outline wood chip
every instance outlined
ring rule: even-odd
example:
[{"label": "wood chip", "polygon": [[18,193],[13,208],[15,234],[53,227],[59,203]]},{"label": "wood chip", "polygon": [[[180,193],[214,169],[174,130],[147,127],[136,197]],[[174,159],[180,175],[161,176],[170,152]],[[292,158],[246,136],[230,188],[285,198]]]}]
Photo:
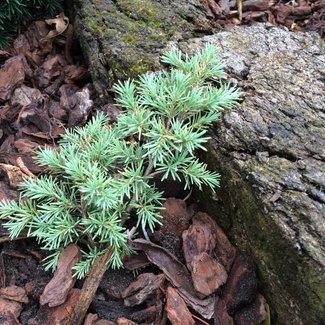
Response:
[{"label": "wood chip", "polygon": [[166,294],[167,299],[166,308],[168,318],[171,322],[174,325],[195,325],[195,322],[191,314],[184,301],[175,289],[171,287],[168,287]]},{"label": "wood chip", "polygon": [[209,255],[205,252],[194,257],[192,263],[192,277],[195,289],[203,295],[208,296],[217,291],[221,286],[225,284],[228,277],[227,273],[223,265],[219,263]]},{"label": "wood chip", "polygon": [[40,298],[40,304],[43,305],[47,304],[51,307],[59,306],[65,302],[70,290],[73,286],[76,280],[76,279],[73,275],[72,267],[78,262],[80,261],[81,257],[80,251],[77,245],[72,244],[68,246],[60,257],[58,263],[57,269],[51,281],[47,285],[44,290]]}]

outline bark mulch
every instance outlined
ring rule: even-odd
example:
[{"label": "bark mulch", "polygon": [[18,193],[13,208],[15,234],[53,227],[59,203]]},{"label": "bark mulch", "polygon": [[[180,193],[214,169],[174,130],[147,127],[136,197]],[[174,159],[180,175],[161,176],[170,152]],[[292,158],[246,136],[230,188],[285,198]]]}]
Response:
[{"label": "bark mulch", "polygon": [[[134,324],[215,324],[219,325],[236,324],[248,325],[263,324],[269,316],[265,299],[259,292],[254,261],[249,257],[238,253],[223,231],[208,214],[198,211],[194,204],[188,205],[182,199],[171,197],[165,201],[163,225],[151,236],[151,241],[140,239],[130,241],[130,245],[139,253],[126,259],[124,269],[107,271],[84,321],[85,325]],[[25,33],[18,36],[9,50],[0,52],[0,199],[18,199],[17,186],[24,177],[34,177],[44,170],[33,162],[33,152],[44,145],[53,146],[67,127],[81,126],[98,110],[103,110],[115,121],[119,108],[109,104],[98,106],[94,103],[95,96],[88,71],[84,65],[79,48],[72,36],[72,27],[62,14],[56,21],[39,21],[32,23]],[[72,277],[72,267],[80,258],[79,248],[75,245],[69,246],[61,257],[58,268],[54,275],[43,270],[42,261],[46,256],[32,239],[27,239],[24,233],[14,241],[10,241],[7,232],[0,226],[0,324],[10,325],[17,324],[39,325],[64,324],[69,317],[78,298],[82,282]],[[324,38],[324,0],[279,2],[273,0],[219,1],[205,0],[211,15],[224,27],[236,24],[250,24],[256,21],[265,21],[286,26],[293,30],[317,30]],[[49,24],[53,24],[57,28],[51,29]]]},{"label": "bark mulch", "polygon": [[226,28],[235,25],[250,25],[259,22],[267,22],[273,25],[285,26],[292,31],[313,31],[318,32],[323,39],[325,38],[325,0],[291,0],[287,1],[281,0],[280,1],[274,0],[202,0],[209,13],[211,18],[216,20],[221,27]]}]

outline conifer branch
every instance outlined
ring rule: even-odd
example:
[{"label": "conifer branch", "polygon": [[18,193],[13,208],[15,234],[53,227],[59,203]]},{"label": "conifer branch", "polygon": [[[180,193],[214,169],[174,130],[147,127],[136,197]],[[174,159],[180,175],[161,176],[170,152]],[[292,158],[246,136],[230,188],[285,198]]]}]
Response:
[{"label": "conifer branch", "polygon": [[79,278],[85,277],[93,268],[96,262],[105,256],[105,263],[113,267],[121,267],[123,255],[131,253],[127,243],[127,230],[124,223],[130,218],[131,209],[138,218],[134,222],[146,237],[148,227],[153,232],[156,225],[160,223],[163,198],[163,194],[149,181],[158,175],[162,180],[169,178],[178,181],[185,180],[185,188],[206,186],[213,190],[219,185],[219,174],[207,170],[207,165],[199,161],[196,157],[197,150],[205,150],[205,145],[209,139],[208,128],[220,118],[221,112],[237,104],[240,92],[219,80],[217,88],[215,81],[225,76],[223,66],[218,57],[216,47],[209,44],[193,56],[183,55],[178,49],[173,49],[163,56],[163,62],[172,65],[171,70],[143,75],[137,81],[129,80],[119,83],[114,87],[117,94],[117,104],[124,108],[115,125],[109,126],[107,117],[100,112],[85,126],[66,131],[59,142],[59,149],[43,148],[37,152],[36,157],[39,164],[47,168],[48,174],[35,179],[26,179],[21,185],[22,194],[20,202],[6,201],[0,203],[0,219],[4,220],[4,227],[10,231],[11,238],[17,238],[25,230],[29,236],[35,237],[41,246],[52,253],[46,260],[47,267],[55,270],[59,256],[64,248],[71,243],[79,243],[83,249],[82,260],[75,267],[75,275]]}]

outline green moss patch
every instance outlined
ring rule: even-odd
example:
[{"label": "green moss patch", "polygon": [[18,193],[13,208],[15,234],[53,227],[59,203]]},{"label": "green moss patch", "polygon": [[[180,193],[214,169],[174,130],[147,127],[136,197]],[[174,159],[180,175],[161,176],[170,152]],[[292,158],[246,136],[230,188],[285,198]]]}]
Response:
[{"label": "green moss patch", "polygon": [[109,72],[109,77],[113,79],[112,83],[117,79],[124,79],[128,77],[134,77],[141,73],[151,70],[155,70],[161,67],[157,59],[157,53],[151,53],[154,49],[158,50],[164,48],[169,41],[173,39],[177,31],[187,30],[188,24],[184,19],[170,12],[159,3],[148,0],[116,0],[114,5],[102,0],[98,0],[91,4],[87,4],[82,10],[89,32],[95,36],[104,55]]}]

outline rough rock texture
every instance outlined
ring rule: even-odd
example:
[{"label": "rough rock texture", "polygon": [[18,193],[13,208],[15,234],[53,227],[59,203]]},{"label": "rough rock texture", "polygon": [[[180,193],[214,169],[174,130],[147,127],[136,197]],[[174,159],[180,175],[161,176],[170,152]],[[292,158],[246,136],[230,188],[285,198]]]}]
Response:
[{"label": "rough rock texture", "polygon": [[73,5],[71,16],[75,18],[74,22],[75,32],[79,39],[86,58],[89,63],[89,68],[97,91],[100,96],[107,97],[114,81],[148,71],[160,68],[159,54],[169,41],[181,40],[202,34],[211,34],[215,24],[207,0],[180,0],[176,1],[164,0],[98,0],[94,1],[76,0]]},{"label": "rough rock texture", "polygon": [[223,32],[216,35],[193,40],[179,46],[184,50],[192,51],[207,42],[218,43],[228,72],[244,91],[244,100],[240,107],[226,113],[222,121],[211,131],[212,139],[208,152],[204,157],[211,169],[218,170],[222,176],[221,188],[212,201],[208,199],[209,194],[205,193],[202,200],[210,214],[214,211],[219,223],[223,226],[239,248],[253,255],[256,259],[267,298],[279,324],[325,324],[325,113],[325,95],[324,91],[325,65],[325,45],[316,34],[290,33],[285,30],[262,25],[256,25],[249,28],[236,28],[230,32]]},{"label": "rough rock texture", "polygon": [[165,50],[170,41],[177,43],[181,49],[191,52],[208,41],[220,45],[222,58],[233,82],[242,88],[244,101],[241,106],[225,114],[222,121],[212,131],[213,140],[204,158],[212,168],[222,173],[222,187],[212,201],[209,192],[204,193],[202,201],[211,215],[214,210],[219,222],[239,249],[255,256],[266,299],[270,304],[274,324],[325,324],[325,221],[325,98],[324,91],[325,69],[325,45],[316,34],[291,33],[286,30],[266,25],[255,25],[247,28],[239,27],[227,32],[196,38],[216,31],[207,0],[98,0],[94,1],[76,0],[72,9],[76,32],[86,57],[95,86],[100,96],[104,99],[109,97],[112,84],[117,78],[124,78],[154,69],[159,69],[159,54]]}]

